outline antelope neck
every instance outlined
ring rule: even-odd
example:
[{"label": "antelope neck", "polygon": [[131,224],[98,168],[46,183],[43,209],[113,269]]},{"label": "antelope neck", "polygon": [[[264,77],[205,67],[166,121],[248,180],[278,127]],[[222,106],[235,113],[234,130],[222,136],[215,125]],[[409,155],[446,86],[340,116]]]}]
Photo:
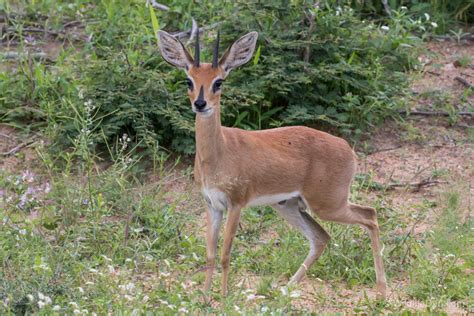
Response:
[{"label": "antelope neck", "polygon": [[221,129],[220,106],[216,106],[213,113],[210,117],[203,117],[198,114],[196,115],[195,128],[196,149],[196,153],[198,160],[201,165],[213,165],[215,166],[221,152],[223,144],[223,137]]}]

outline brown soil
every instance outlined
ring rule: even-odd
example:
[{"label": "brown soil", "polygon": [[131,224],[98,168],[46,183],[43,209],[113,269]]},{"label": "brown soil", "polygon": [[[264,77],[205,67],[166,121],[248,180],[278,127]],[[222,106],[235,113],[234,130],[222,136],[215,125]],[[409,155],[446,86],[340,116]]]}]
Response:
[{"label": "brown soil", "polygon": [[[399,212],[399,217],[411,220],[410,214],[417,211],[416,205],[427,199],[432,200],[442,198],[443,192],[460,191],[462,198],[461,204],[463,217],[473,216],[472,203],[474,195],[474,118],[464,117],[453,123],[448,118],[409,116],[403,123],[391,121],[374,131],[368,143],[374,153],[365,155],[359,152],[359,172],[373,174],[373,180],[382,184],[401,183],[406,185],[383,193]],[[459,45],[454,42],[433,42],[428,44],[428,52],[420,58],[425,65],[424,71],[413,84],[413,91],[421,97],[415,99],[410,105],[411,109],[439,110],[440,103],[435,105],[431,93],[438,90],[447,95],[446,99],[459,110],[472,112],[474,105],[474,93],[468,94],[465,87],[453,78],[459,76],[467,80],[469,84],[474,85],[474,43]],[[350,290],[343,284],[337,284],[312,277],[303,281],[298,288],[301,292],[300,298],[294,300],[294,305],[310,311],[331,313],[336,312],[351,312],[358,302],[376,296],[372,288],[358,287]],[[18,172],[34,165],[37,158],[34,148],[42,140],[32,140],[23,136],[7,125],[0,125],[0,168],[5,171]],[[393,305],[416,310],[424,310],[424,304],[416,301],[410,300],[403,290],[407,280],[391,280],[388,302]],[[185,168],[179,167],[167,175],[167,191],[179,194],[190,191],[193,185]],[[205,220],[203,203],[199,197],[199,193],[194,190],[192,198],[177,208],[187,212],[191,210],[200,215],[200,222],[193,224],[203,233]],[[415,235],[431,228],[439,211],[435,206],[425,219],[417,223],[414,228]],[[242,287],[253,289],[258,282],[258,278],[254,276],[241,275]],[[426,179],[437,180],[441,182],[414,190],[410,183],[417,183]],[[56,43],[39,47],[54,58],[58,52]],[[452,302],[446,308],[446,312],[450,314],[466,313]],[[268,231],[262,235],[262,242],[277,239],[274,231]],[[459,60],[464,56],[470,56],[471,60],[469,65],[459,66]],[[324,297],[326,304],[319,306],[314,297]],[[5,154],[20,145],[15,154]],[[161,179],[151,177],[150,181],[151,185]],[[368,192],[366,197],[368,201],[373,193]],[[179,197],[170,195],[170,202]]]}]

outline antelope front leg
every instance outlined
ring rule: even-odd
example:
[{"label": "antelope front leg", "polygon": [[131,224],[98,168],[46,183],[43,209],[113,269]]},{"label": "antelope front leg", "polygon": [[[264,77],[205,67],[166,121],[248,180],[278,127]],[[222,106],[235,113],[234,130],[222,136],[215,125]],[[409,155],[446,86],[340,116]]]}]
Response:
[{"label": "antelope front leg", "polygon": [[206,266],[206,276],[205,280],[204,291],[209,291],[212,283],[212,279],[215,267],[216,249],[217,251],[218,236],[222,221],[223,212],[215,209],[209,204],[207,208],[206,219],[207,223],[206,244],[207,261]]},{"label": "antelope front leg", "polygon": [[230,256],[232,245],[233,240],[236,234],[240,218],[241,208],[231,208],[228,212],[226,224],[224,234],[224,242],[223,244],[221,261],[222,265],[222,287],[221,292],[223,296],[226,296],[228,291],[228,279],[230,260]]}]

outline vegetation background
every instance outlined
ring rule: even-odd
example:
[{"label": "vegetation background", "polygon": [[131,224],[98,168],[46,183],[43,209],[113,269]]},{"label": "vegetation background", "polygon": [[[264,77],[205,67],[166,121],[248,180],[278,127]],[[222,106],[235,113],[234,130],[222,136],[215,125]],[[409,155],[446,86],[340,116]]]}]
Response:
[{"label": "vegetation background", "polygon": [[[398,122],[413,136],[413,131],[403,115],[412,111],[410,82],[422,69],[427,40],[448,37],[460,45],[473,36],[465,31],[474,20],[474,2],[467,0],[216,1],[62,0],[0,0],[0,116],[2,137],[18,143],[1,154],[5,162],[0,173],[0,301],[0,312],[8,314],[100,314],[111,313],[140,314],[149,312],[174,313],[281,313],[310,310],[371,312],[412,310],[439,311],[454,303],[463,311],[472,309],[472,220],[462,218],[464,196],[454,189],[443,193],[438,201],[424,199],[410,219],[402,217],[394,205],[386,201],[388,186],[378,182],[372,173],[359,173],[353,187],[353,200],[369,200],[378,210],[383,232],[388,276],[403,286],[403,296],[383,302],[374,301],[369,291],[348,304],[342,289],[370,288],[375,281],[369,243],[363,231],[324,223],[334,238],[331,246],[310,271],[309,281],[326,280],[335,293],[328,302],[328,293],[323,291],[306,298],[302,289],[283,286],[307,252],[304,238],[281,223],[270,208],[252,208],[246,212],[233,256],[233,295],[223,299],[216,292],[209,300],[200,290],[205,253],[202,231],[202,204],[191,183],[190,155],[194,152],[194,119],[186,94],[185,75],[167,65],[158,53],[155,34],[159,28],[175,34],[190,48],[193,20],[200,24],[204,61],[211,59],[211,45],[219,29],[223,48],[249,30],[259,31],[258,49],[251,63],[232,73],[224,85],[222,124],[251,130],[302,124],[340,134],[367,152],[371,150],[367,135],[387,120]],[[460,112],[472,112],[471,89],[466,87],[459,107],[442,105],[452,126],[461,120]],[[435,206],[441,208],[436,220],[421,237],[405,232],[427,217]],[[472,62],[472,55],[457,59],[468,69]],[[407,299],[417,300],[421,307],[405,305]],[[18,163],[9,166],[7,157],[14,157]],[[430,181],[445,172],[436,169]]]}]

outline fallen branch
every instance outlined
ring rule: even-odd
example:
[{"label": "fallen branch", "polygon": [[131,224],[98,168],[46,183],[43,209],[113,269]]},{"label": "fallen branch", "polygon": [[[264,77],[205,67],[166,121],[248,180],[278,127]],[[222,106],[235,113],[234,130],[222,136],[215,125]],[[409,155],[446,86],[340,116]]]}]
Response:
[{"label": "fallen branch", "polygon": [[442,74],[432,71],[425,71],[428,73],[436,76],[440,76]]},{"label": "fallen branch", "polygon": [[[447,116],[453,115],[449,113],[441,111],[416,111],[418,110],[408,111],[403,110],[399,111],[399,114],[404,115],[408,115],[427,116]],[[458,112],[457,115],[464,116],[470,116],[474,117],[474,112]]]},{"label": "fallen branch", "polygon": [[25,147],[30,145],[36,142],[36,140],[32,139],[34,140],[30,140],[19,145],[6,152],[0,153],[0,156],[4,156],[7,157],[15,154],[20,150]]},{"label": "fallen branch", "polygon": [[472,90],[474,90],[474,86],[469,83],[468,81],[461,77],[457,76],[454,79],[461,83],[462,84],[466,87]]},{"label": "fallen branch", "polygon": [[384,187],[388,190],[397,188],[402,187],[413,187],[414,191],[418,191],[423,187],[430,186],[438,184],[444,184],[448,183],[447,181],[435,180],[431,178],[427,178],[419,182],[409,183],[396,183],[388,184]]},{"label": "fallen branch", "polygon": [[[51,30],[38,28],[33,28],[29,27],[31,28],[24,28],[23,27],[22,32],[27,33],[39,33],[51,35],[55,36],[64,35],[64,32],[56,32]],[[16,28],[10,27],[6,29],[6,32],[15,33],[18,31]]]},{"label": "fallen branch", "polygon": [[387,148],[379,149],[374,150],[367,153],[364,155],[368,155],[367,156],[382,152],[390,151],[395,150],[403,147],[401,145],[397,145],[397,146]]},{"label": "fallen branch", "polygon": [[309,40],[309,44],[305,47],[304,51],[304,55],[303,58],[304,62],[308,63],[310,59],[311,53],[311,46],[310,42],[311,36],[314,31],[315,27],[315,22],[316,14],[315,14],[312,12],[309,13],[309,16],[305,11],[305,16],[309,23],[309,27],[307,37],[308,42]]},{"label": "fallen branch", "polygon": [[198,26],[196,21],[193,17],[192,19],[192,24],[191,33],[189,38],[187,42],[187,45],[192,42],[197,35],[198,31]]},{"label": "fallen branch", "polygon": [[[192,32],[192,27],[191,29],[184,31],[172,33],[173,36],[181,40],[183,38],[188,37],[190,36]],[[224,22],[217,22],[210,25],[199,28],[199,32],[201,33],[211,29],[215,28]]]},{"label": "fallen branch", "polygon": [[391,12],[390,7],[388,3],[388,0],[381,0],[382,4],[383,4],[384,10],[388,16],[391,16]]},{"label": "fallen branch", "polygon": [[[22,57],[28,55],[26,54],[25,54],[17,52],[6,52],[2,54],[0,54],[0,59],[19,59]],[[50,60],[50,58],[48,58],[47,54],[43,52],[40,52],[36,53],[29,53],[29,56],[34,59],[41,59]]]},{"label": "fallen branch", "polygon": [[150,5],[150,1],[152,6],[153,7],[163,11],[168,11],[171,9],[168,6],[158,3],[154,0],[147,0],[146,2],[146,6]]}]

